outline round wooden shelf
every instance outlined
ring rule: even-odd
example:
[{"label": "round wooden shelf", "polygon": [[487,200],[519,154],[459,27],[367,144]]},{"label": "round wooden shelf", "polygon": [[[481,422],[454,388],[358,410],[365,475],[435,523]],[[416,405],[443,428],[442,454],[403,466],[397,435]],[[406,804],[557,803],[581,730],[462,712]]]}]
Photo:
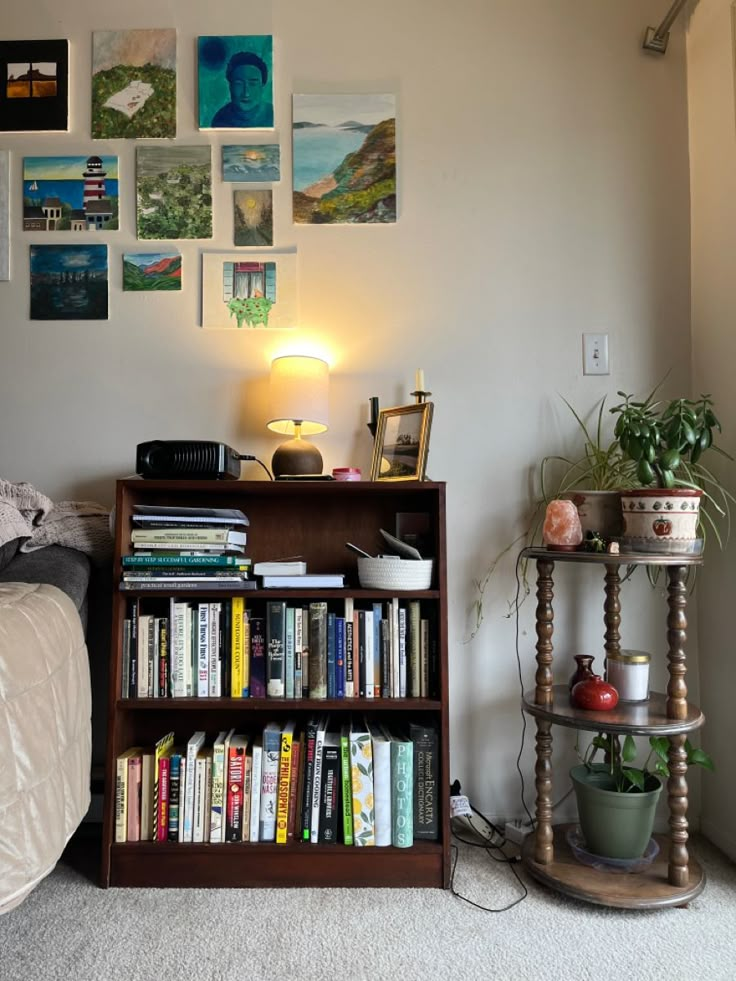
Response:
[{"label": "round wooden shelf", "polygon": [[539,705],[534,702],[534,690],[523,693],[522,705],[524,711],[555,724],[589,731],[616,732],[626,731],[636,735],[662,735],[684,733],[698,728],[704,724],[705,717],[697,706],[687,702],[687,717],[681,720],[668,718],[666,712],[667,695],[653,691],[646,702],[628,703],[619,703],[614,710],[606,711],[592,711],[579,709],[571,705],[568,686],[563,684],[552,687],[553,701],[551,705]]},{"label": "round wooden shelf", "polygon": [[534,835],[528,835],[522,849],[522,859],[529,873],[541,883],[573,898],[599,905],[630,909],[651,909],[685,905],[703,891],[706,876],[703,870],[690,854],[688,863],[689,881],[686,887],[675,887],[668,883],[668,859],[669,839],[664,835],[654,835],[660,850],[654,861],[643,872],[622,874],[598,870],[583,864],[575,858],[567,842],[566,835],[571,825],[567,824],[554,827],[554,861],[544,866],[534,860]]}]

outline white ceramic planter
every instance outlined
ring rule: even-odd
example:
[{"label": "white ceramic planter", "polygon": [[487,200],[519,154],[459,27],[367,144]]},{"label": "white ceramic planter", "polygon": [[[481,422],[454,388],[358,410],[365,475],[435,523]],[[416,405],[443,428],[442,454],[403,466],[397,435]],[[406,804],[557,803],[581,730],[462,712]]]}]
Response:
[{"label": "white ceramic planter", "polygon": [[666,543],[692,542],[696,539],[702,491],[685,488],[668,489],[645,488],[621,492],[624,537]]}]

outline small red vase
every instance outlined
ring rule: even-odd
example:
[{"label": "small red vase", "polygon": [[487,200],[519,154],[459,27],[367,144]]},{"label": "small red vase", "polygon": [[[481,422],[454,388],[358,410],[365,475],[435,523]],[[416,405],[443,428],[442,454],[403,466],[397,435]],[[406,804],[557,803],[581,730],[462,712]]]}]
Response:
[{"label": "small red vase", "polygon": [[587,710],[598,711],[610,710],[616,707],[619,697],[616,689],[597,675],[593,675],[593,677],[579,682],[574,685],[571,694],[571,701],[576,707]]}]

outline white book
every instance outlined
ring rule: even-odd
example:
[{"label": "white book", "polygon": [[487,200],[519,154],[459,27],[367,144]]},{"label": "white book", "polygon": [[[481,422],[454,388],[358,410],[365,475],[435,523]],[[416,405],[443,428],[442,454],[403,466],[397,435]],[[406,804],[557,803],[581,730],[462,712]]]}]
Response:
[{"label": "white book", "polygon": [[304,611],[302,607],[296,607],[294,610],[294,698],[299,699],[303,698],[303,649],[304,645],[303,624]]},{"label": "white book", "polygon": [[269,575],[302,575],[306,574],[307,568],[306,562],[294,560],[287,560],[283,561],[267,561],[255,563],[253,567],[253,573],[258,576]]},{"label": "white book", "polygon": [[[194,799],[195,795],[195,769],[196,761],[199,751],[203,745],[206,735],[204,731],[196,731],[187,743],[186,762],[186,782],[184,800],[183,831],[183,842],[193,842]],[[179,822],[182,823],[181,813]]]},{"label": "white book", "polygon": [[205,763],[205,789],[204,814],[203,841],[209,841],[211,825],[211,798],[212,776],[212,750],[206,750]]},{"label": "white book", "polygon": [[209,629],[208,650],[209,654],[208,675],[208,695],[212,697],[221,697],[221,663],[219,655],[220,647],[220,627],[221,603],[212,601],[209,605]]},{"label": "white book", "polygon": [[319,816],[321,799],[322,753],[329,716],[323,716],[319,723],[315,740],[313,771],[312,802],[310,821],[310,843],[318,844],[319,838]]},{"label": "white book", "polygon": [[[354,601],[352,596],[344,599],[344,615],[346,627],[346,640],[345,663],[346,668],[345,681],[345,698],[353,698],[355,694],[355,672],[357,667],[355,653],[357,650],[357,645],[353,627],[354,609]],[[351,640],[352,647],[350,657],[351,676],[348,678],[348,658],[347,639],[349,635],[352,639]]]},{"label": "white book", "polygon": [[373,765],[375,840],[375,846],[387,846],[392,844],[391,779],[391,744],[390,737],[383,727],[372,723],[367,723],[368,729],[371,735],[373,760]]},{"label": "white book", "polygon": [[294,699],[294,670],[295,650],[294,607],[287,607],[285,611],[284,644],[284,692],[285,698]]},{"label": "white book", "polygon": [[374,622],[373,609],[365,611],[364,619],[365,651],[365,698],[374,698],[375,694],[375,659],[374,636]]},{"label": "white book", "polygon": [[210,829],[209,842],[214,843],[223,843],[225,839],[224,834],[226,788],[227,784],[226,764],[229,741],[235,730],[230,728],[229,732],[223,729],[216,737],[213,746],[210,818]]},{"label": "white book", "polygon": [[142,777],[141,800],[141,818],[140,841],[149,841],[153,839],[153,798],[154,768],[154,753],[145,751],[142,755]]},{"label": "white book", "polygon": [[192,842],[204,842],[204,820],[206,800],[206,757],[200,752],[195,761],[194,813]]},{"label": "white book", "polygon": [[193,686],[192,633],[193,608],[187,602],[184,609],[183,645],[184,683],[184,695],[188,697],[192,696],[195,689]]},{"label": "white book", "polygon": [[391,601],[391,630],[392,636],[391,659],[391,669],[390,673],[391,683],[391,697],[399,697],[400,691],[400,609],[398,597],[393,597]]},{"label": "white book", "polygon": [[406,642],[406,609],[402,607],[399,611],[399,697],[404,698],[407,696],[407,665]]},{"label": "white book", "polygon": [[136,693],[138,698],[146,698],[149,694],[149,639],[152,630],[153,614],[140,614],[138,621],[137,662],[137,678]]},{"label": "white book", "polygon": [[186,765],[186,757],[181,760],[180,773],[180,799],[179,812],[178,835],[178,842],[184,842],[184,828],[186,809],[187,774]]},{"label": "white book", "polygon": [[252,750],[251,796],[250,821],[250,830],[249,839],[252,843],[259,841],[259,829],[262,771],[262,745],[259,738],[253,743]]},{"label": "white book", "polygon": [[263,743],[260,813],[259,824],[259,841],[274,842],[276,835],[276,816],[278,777],[280,758],[280,751],[281,729],[279,723],[271,722],[263,730]]},{"label": "white book", "polygon": [[201,601],[198,605],[198,629],[197,633],[198,653],[197,688],[196,693],[198,697],[207,697],[209,693],[209,635],[210,603]]}]

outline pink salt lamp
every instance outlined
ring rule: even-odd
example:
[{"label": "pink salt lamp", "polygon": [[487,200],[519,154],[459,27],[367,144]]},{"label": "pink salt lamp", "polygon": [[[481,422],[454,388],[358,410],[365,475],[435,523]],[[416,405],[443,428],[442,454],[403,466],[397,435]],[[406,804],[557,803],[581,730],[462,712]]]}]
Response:
[{"label": "pink salt lamp", "polygon": [[548,547],[569,550],[575,549],[582,543],[583,535],[580,520],[576,506],[571,500],[551,500],[547,506],[543,528],[543,541]]}]

